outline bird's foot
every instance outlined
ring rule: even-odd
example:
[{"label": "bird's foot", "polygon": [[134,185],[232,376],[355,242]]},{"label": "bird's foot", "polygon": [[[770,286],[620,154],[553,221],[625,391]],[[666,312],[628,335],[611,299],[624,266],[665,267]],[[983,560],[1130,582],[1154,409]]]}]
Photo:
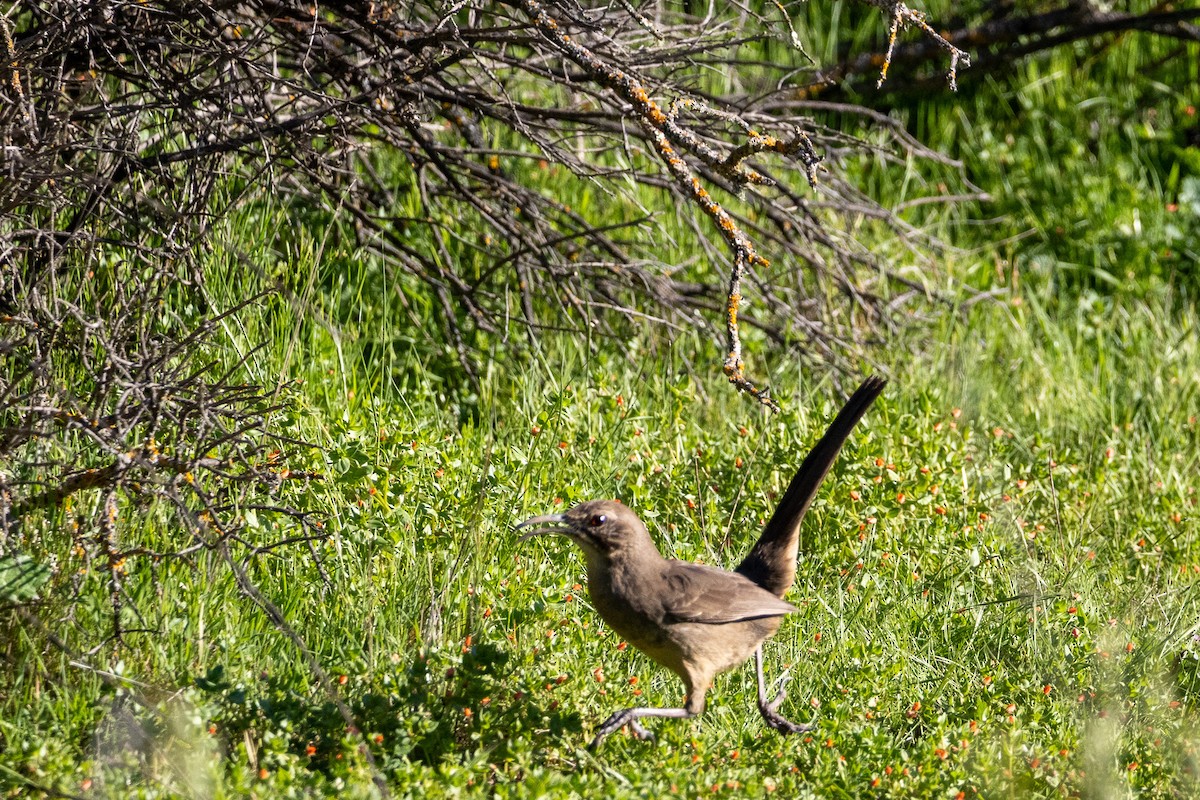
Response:
[{"label": "bird's foot", "polygon": [[588,746],[589,750],[596,750],[604,738],[623,727],[628,725],[636,738],[646,741],[654,741],[655,736],[639,722],[634,713],[635,709],[624,709],[613,714],[598,728],[595,737]]},{"label": "bird's foot", "polygon": [[780,689],[774,699],[767,703],[759,702],[759,708],[760,712],[768,726],[784,735],[806,732],[815,729],[815,724],[799,724],[789,721],[778,712],[778,708],[787,696],[786,690]]},{"label": "bird's foot", "polygon": [[643,726],[640,722],[635,719],[630,719],[629,725],[636,738],[645,741],[653,742],[655,739],[655,735]]},{"label": "bird's foot", "polygon": [[799,724],[791,722],[777,712],[766,709],[762,709],[762,714],[765,721],[770,727],[784,735],[802,733],[810,731],[814,729],[816,725],[810,724]]}]

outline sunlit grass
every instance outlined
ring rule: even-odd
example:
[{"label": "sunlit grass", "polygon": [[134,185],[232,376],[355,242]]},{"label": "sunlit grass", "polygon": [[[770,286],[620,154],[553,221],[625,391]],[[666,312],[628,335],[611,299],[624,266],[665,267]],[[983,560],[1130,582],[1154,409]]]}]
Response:
[{"label": "sunlit grass", "polygon": [[[512,522],[590,497],[617,496],[643,515],[665,554],[729,566],[745,551],[795,466],[837,407],[828,384],[805,382],[783,361],[773,365],[786,412],[772,417],[730,393],[717,375],[689,374],[678,359],[697,345],[685,339],[632,362],[593,357],[576,342],[549,339],[542,358],[515,376],[500,364],[485,385],[477,421],[467,425],[432,395],[373,396],[353,391],[358,379],[304,357],[310,381],[322,380],[312,463],[327,479],[311,488],[333,537],[320,553],[328,586],[306,555],[260,559],[252,573],[335,677],[392,786],[510,792],[715,793],[1047,795],[1101,785],[1117,792],[1194,790],[1196,569],[1200,568],[1194,478],[1199,457],[1194,338],[1182,338],[1164,351],[1159,328],[1194,326],[1194,316],[1118,300],[1099,316],[1086,303],[1048,328],[1035,295],[1016,308],[981,305],[965,323],[947,324],[930,355],[890,362],[893,383],[849,444],[806,522],[799,577],[789,598],[800,607],[768,648],[770,676],[789,675],[789,715],[818,722],[814,734],[785,740],[761,725],[749,669],[720,678],[700,721],[660,723],[657,747],[617,735],[594,757],[582,749],[593,727],[621,705],[677,702],[678,681],[618,640],[589,608],[580,559],[565,540],[517,544]],[[120,702],[82,674],[67,673],[69,693],[53,695],[5,723],[9,730],[109,731],[76,750],[68,734],[22,756],[62,787],[83,783],[126,797],[123,775],[148,793],[185,790],[175,759],[226,791],[369,792],[369,770],[292,647],[213,564],[202,562],[159,586],[160,635],[136,643],[124,675],[190,687],[172,703],[181,722],[159,732],[158,760],[140,761],[121,745]]]}]

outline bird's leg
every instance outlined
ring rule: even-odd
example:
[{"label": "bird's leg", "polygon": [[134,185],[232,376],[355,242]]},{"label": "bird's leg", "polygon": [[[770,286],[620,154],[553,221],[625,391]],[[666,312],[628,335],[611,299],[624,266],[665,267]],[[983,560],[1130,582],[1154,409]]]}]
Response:
[{"label": "bird's leg", "polygon": [[786,697],[786,690],[782,687],[773,699],[768,702],[763,667],[763,655],[761,645],[755,650],[758,696],[758,707],[764,719],[769,726],[782,734],[799,733],[811,730],[816,726],[812,724],[796,724],[783,717],[778,711],[778,707]]},{"label": "bird's leg", "polygon": [[638,719],[644,717],[659,717],[684,719],[694,717],[696,713],[684,708],[627,708],[614,713],[600,726],[593,741],[589,744],[589,749],[595,750],[604,738],[628,724],[638,739],[654,741],[654,734],[641,725]]}]

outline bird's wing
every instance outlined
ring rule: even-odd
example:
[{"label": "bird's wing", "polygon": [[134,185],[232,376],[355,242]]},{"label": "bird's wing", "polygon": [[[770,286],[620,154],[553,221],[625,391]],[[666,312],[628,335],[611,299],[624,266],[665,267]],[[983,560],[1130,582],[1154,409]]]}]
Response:
[{"label": "bird's wing", "polygon": [[795,607],[783,601],[739,574],[688,562],[670,561],[664,576],[662,601],[665,619],[671,622],[689,622],[711,624],[721,624],[786,615],[798,611]]}]

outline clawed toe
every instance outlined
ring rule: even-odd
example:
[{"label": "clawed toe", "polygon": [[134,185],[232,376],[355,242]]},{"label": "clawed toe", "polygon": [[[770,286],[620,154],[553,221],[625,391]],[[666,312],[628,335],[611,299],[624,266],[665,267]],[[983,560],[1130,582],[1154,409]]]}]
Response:
[{"label": "clawed toe", "polygon": [[[595,737],[588,746],[589,750],[596,750],[599,746],[603,739],[624,725],[629,720],[629,715],[627,711],[620,711],[609,717],[597,730]],[[634,720],[635,725],[638,723]]]},{"label": "clawed toe", "polygon": [[766,723],[773,729],[785,735],[807,732],[813,729],[815,725],[794,723],[786,719],[778,712],[778,708],[787,696],[785,689],[781,689],[769,703],[760,703],[759,709]]},{"label": "clawed toe", "polygon": [[595,751],[605,737],[623,727],[628,725],[636,738],[640,740],[653,742],[655,738],[654,734],[643,726],[629,709],[614,714],[599,727],[595,737],[588,746],[589,750]]},{"label": "clawed toe", "polygon": [[635,719],[631,719],[628,724],[636,737],[641,740],[651,742],[655,741],[655,735]]},{"label": "clawed toe", "polygon": [[764,713],[764,719],[770,727],[784,735],[803,733],[813,730],[815,726],[810,724],[798,724],[790,721],[776,713],[768,714]]}]

